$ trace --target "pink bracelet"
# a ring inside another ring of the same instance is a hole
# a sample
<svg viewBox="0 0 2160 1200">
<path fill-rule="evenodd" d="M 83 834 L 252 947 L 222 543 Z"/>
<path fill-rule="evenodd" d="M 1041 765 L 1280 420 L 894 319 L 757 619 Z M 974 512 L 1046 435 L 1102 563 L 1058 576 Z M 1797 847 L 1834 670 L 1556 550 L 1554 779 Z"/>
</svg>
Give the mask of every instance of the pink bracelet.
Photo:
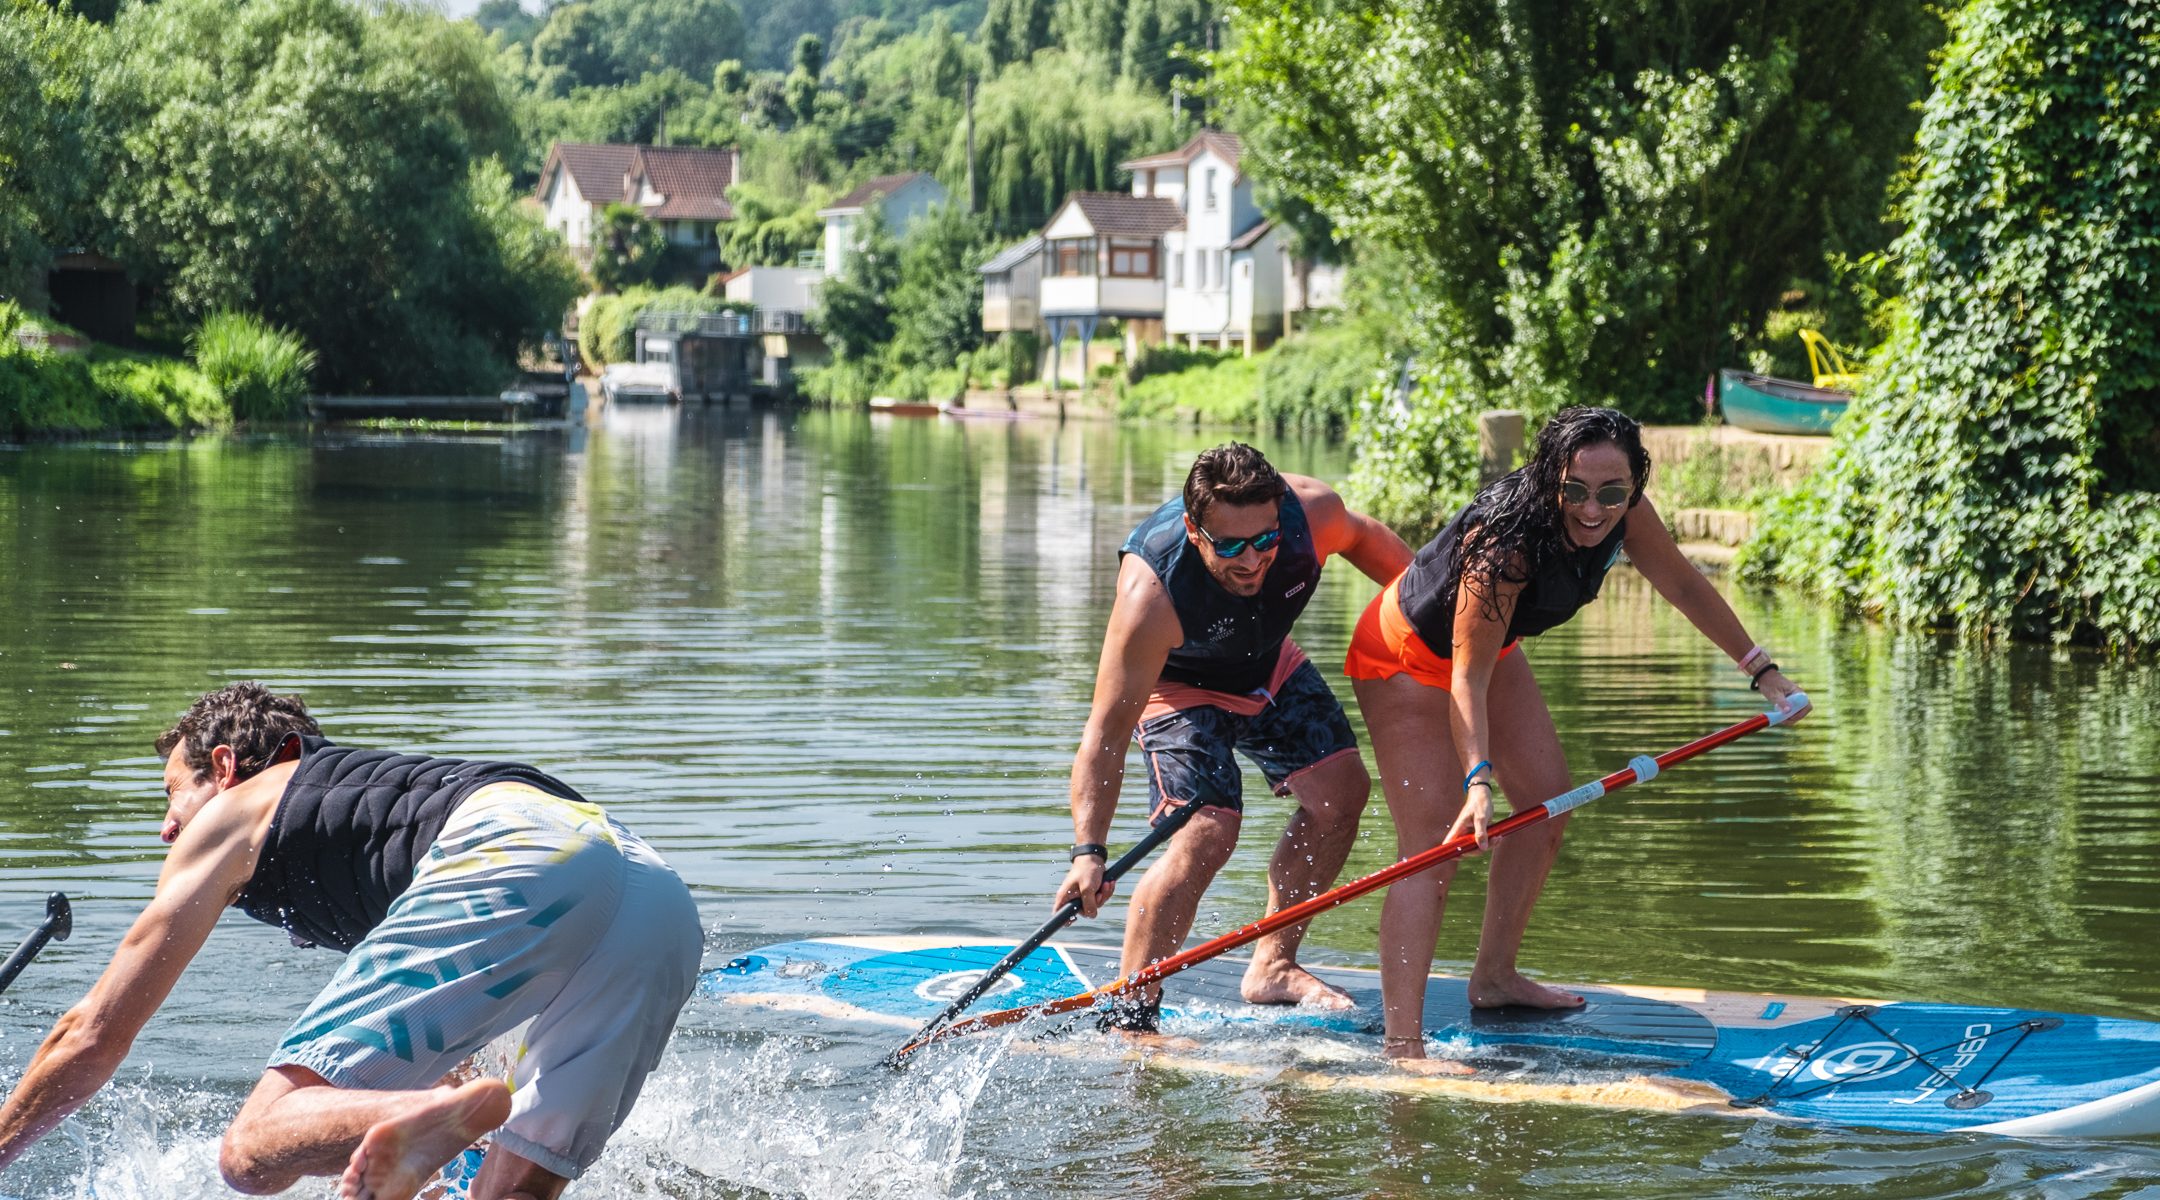
<svg viewBox="0 0 2160 1200">
<path fill-rule="evenodd" d="M 1736 666 L 1740 673 L 1752 675 L 1756 666 L 1761 662 L 1769 660 L 1769 653 L 1758 644 L 1752 647 L 1748 653 L 1736 661 Z"/>
</svg>

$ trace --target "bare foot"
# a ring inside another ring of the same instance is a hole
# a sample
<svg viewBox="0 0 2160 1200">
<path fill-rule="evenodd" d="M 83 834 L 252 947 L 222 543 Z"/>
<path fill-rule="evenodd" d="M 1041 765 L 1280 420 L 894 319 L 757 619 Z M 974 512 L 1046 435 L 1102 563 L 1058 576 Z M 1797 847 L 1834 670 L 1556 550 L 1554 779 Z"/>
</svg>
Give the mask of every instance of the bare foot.
<svg viewBox="0 0 2160 1200">
<path fill-rule="evenodd" d="M 1390 1066 L 1409 1073 L 1430 1076 L 1451 1076 L 1455 1077 L 1475 1075 L 1477 1070 L 1467 1064 L 1452 1060 L 1426 1057 L 1422 1038 L 1405 1037 L 1401 1039 L 1386 1039 L 1383 1052 Z"/>
<path fill-rule="evenodd" d="M 508 1085 L 500 1079 L 482 1079 L 451 1088 L 436 1088 L 407 1113 L 371 1126 L 356 1149 L 340 1182 L 339 1195 L 343 1200 L 410 1200 L 439 1173 L 441 1168 L 474 1141 L 507 1121 L 511 1105 Z"/>
<path fill-rule="evenodd" d="M 1473 971 L 1468 990 L 1471 1003 L 1475 1008 L 1492 1008 L 1515 1006 L 1552 1010 L 1576 1008 L 1586 1003 L 1584 997 L 1535 982 L 1515 970 L 1498 977 L 1486 977 Z"/>
<path fill-rule="evenodd" d="M 1324 982 L 1297 965 L 1266 966 L 1256 959 L 1243 977 L 1240 996 L 1248 1003 L 1294 1005 L 1331 1010 L 1347 1010 L 1356 1007 L 1355 1002 L 1347 993 Z"/>
</svg>

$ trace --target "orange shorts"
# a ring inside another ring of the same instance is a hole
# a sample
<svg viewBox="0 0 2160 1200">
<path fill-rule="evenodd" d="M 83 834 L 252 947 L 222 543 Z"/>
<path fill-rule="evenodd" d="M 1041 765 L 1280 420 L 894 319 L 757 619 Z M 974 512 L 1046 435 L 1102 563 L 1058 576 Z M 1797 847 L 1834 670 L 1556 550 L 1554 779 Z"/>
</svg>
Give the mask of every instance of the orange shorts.
<svg viewBox="0 0 2160 1200">
<path fill-rule="evenodd" d="M 1400 575 L 1367 606 L 1357 624 L 1346 657 L 1345 674 L 1352 679 L 1381 680 L 1405 673 L 1419 683 L 1447 691 L 1452 683 L 1452 660 L 1438 655 L 1422 639 L 1403 612 L 1398 595 Z M 1517 644 L 1511 641 L 1502 648 L 1501 658 L 1513 652 Z"/>
</svg>

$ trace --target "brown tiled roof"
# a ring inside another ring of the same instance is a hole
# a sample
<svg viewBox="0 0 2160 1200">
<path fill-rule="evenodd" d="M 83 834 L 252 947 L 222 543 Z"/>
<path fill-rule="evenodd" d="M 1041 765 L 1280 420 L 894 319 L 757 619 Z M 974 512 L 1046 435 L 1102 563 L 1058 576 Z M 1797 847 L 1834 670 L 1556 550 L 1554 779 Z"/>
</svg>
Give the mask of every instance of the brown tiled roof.
<svg viewBox="0 0 2160 1200">
<path fill-rule="evenodd" d="M 928 173 L 917 171 L 876 177 L 860 185 L 825 209 L 819 210 L 821 215 L 847 210 L 861 209 L 867 206 L 872 200 L 891 195 L 915 180 L 925 177 Z"/>
<path fill-rule="evenodd" d="M 735 150 L 725 149 L 558 142 L 551 147 L 536 196 L 544 192 L 557 167 L 569 173 L 582 197 L 591 204 L 605 204 L 626 199 L 626 178 L 642 175 L 664 199 L 646 212 L 657 219 L 731 220 L 732 209 L 725 199 L 725 190 L 733 181 Z"/>
<path fill-rule="evenodd" d="M 1263 219 L 1233 239 L 1228 245 L 1228 249 L 1235 251 L 1249 249 L 1263 238 L 1273 227 L 1274 221 Z"/>
<path fill-rule="evenodd" d="M 604 204 L 623 199 L 624 176 L 630 167 L 638 147 L 629 145 L 596 144 L 557 142 L 551 148 L 541 175 L 538 195 L 542 196 L 558 165 L 569 173 L 581 196 L 589 203 Z"/>
<path fill-rule="evenodd" d="M 1242 153 L 1242 140 L 1238 135 L 1216 130 L 1202 129 L 1178 150 L 1146 156 L 1118 163 L 1121 169 L 1129 170 L 1178 166 L 1188 163 L 1203 149 L 1212 149 L 1236 169 L 1239 165 Z"/>
<path fill-rule="evenodd" d="M 1077 205 L 1097 235 L 1155 238 L 1164 232 L 1184 227 L 1183 212 L 1176 202 L 1163 197 L 1137 197 L 1125 192 L 1102 192 L 1081 191 L 1068 194 L 1068 203 Z"/>
<path fill-rule="evenodd" d="M 710 220 L 730 220 L 734 214 L 724 194 L 732 182 L 735 157 L 733 150 L 672 146 L 664 147 L 637 146 L 630 173 L 642 176 L 665 199 L 647 213 L 659 219 Z"/>
</svg>

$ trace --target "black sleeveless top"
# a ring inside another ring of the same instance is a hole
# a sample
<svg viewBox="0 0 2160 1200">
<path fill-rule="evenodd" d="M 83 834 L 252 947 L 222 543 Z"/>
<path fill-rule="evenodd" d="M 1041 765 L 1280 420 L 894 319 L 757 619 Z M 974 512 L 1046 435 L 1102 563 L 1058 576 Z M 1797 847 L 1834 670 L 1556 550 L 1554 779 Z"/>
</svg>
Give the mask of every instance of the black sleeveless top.
<svg viewBox="0 0 2160 1200">
<path fill-rule="evenodd" d="M 464 799 L 487 783 L 518 781 L 568 799 L 582 799 L 568 785 L 523 764 L 449 759 L 337 746 L 322 738 L 302 737 L 302 757 L 281 798 L 255 870 L 235 904 L 250 917 L 284 929 L 299 943 L 329 946 L 346 953 L 384 918 L 392 902 L 404 892 L 446 821 Z"/>
<path fill-rule="evenodd" d="M 1221 586 L 1208 571 L 1202 553 L 1187 539 L 1182 498 L 1172 498 L 1143 521 L 1126 540 L 1119 553 L 1139 555 L 1165 584 L 1184 633 L 1182 644 L 1170 652 L 1160 679 L 1236 695 L 1250 694 L 1267 687 L 1282 645 L 1315 590 L 1322 568 L 1302 506 L 1293 492 L 1286 492 L 1277 505 L 1282 537 L 1258 594 L 1250 597 L 1236 596 Z"/>
<path fill-rule="evenodd" d="M 1504 639 L 1511 643 L 1561 625 L 1598 596 L 1603 581 L 1621 552 L 1627 519 L 1624 515 L 1602 541 L 1591 547 L 1576 547 L 1570 542 L 1525 583 L 1518 595 Z M 1422 641 L 1440 658 L 1451 658 L 1456 595 L 1445 586 L 1465 534 L 1484 519 L 1475 500 L 1458 513 L 1432 540 L 1419 550 L 1397 587 L 1399 607 Z"/>
</svg>

